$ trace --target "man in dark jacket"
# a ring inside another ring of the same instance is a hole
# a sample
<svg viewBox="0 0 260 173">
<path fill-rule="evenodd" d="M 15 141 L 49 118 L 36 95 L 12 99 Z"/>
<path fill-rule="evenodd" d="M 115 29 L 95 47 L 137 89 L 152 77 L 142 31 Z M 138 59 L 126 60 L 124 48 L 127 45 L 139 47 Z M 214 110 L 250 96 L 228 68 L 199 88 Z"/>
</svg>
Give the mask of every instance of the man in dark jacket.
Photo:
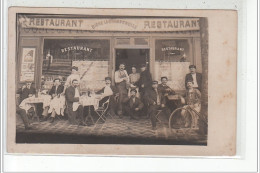
<svg viewBox="0 0 260 173">
<path fill-rule="evenodd" d="M 99 102 L 99 106 L 101 107 L 109 98 L 110 105 L 109 103 L 109 110 L 113 117 L 113 115 L 115 115 L 116 110 L 115 112 L 116 105 L 119 95 L 119 93 L 117 87 L 113 86 L 111 83 L 112 81 L 110 77 L 106 77 L 105 80 L 105 87 L 104 87 L 100 90 L 95 93 L 98 94 L 102 94 L 102 98 L 103 97 Z"/>
<path fill-rule="evenodd" d="M 149 106 L 148 107 L 148 112 L 150 116 L 152 125 L 152 129 L 155 130 L 156 130 L 156 121 L 157 121 L 156 117 L 157 111 L 158 109 L 162 109 L 164 113 L 164 115 L 168 116 L 170 115 L 166 115 L 167 110 L 166 112 L 165 102 L 165 98 L 162 94 L 161 91 L 158 90 L 158 81 L 153 81 L 152 84 L 152 88 L 146 91 L 145 94 L 145 98 Z"/>
<path fill-rule="evenodd" d="M 20 100 L 19 105 L 24 99 L 28 98 L 28 97 L 36 94 L 36 89 L 32 86 L 32 82 L 28 81 L 27 81 L 25 85 L 23 85 L 19 90 L 18 88 L 17 94 L 20 94 Z"/>
<path fill-rule="evenodd" d="M 142 64 L 141 67 L 140 79 L 138 84 L 139 88 L 140 94 L 141 99 L 144 104 L 143 114 L 146 115 L 147 115 L 148 111 L 148 109 L 147 111 L 148 103 L 146 101 L 145 96 L 145 92 L 151 88 L 152 78 L 150 73 L 147 69 L 146 64 Z"/>
<path fill-rule="evenodd" d="M 131 89 L 130 94 L 131 95 L 128 102 L 128 106 L 126 107 L 127 111 L 126 111 L 129 115 L 131 120 L 132 119 L 137 119 L 137 118 L 140 114 L 140 112 L 142 109 L 144 105 L 143 104 L 141 100 L 137 97 L 136 96 L 137 90 L 135 89 Z"/>
<path fill-rule="evenodd" d="M 199 90 L 200 91 L 201 91 L 202 79 L 202 74 L 200 73 L 196 73 L 196 66 L 194 65 L 190 65 L 189 67 L 190 71 L 191 72 L 187 74 L 185 78 L 185 85 L 186 89 L 188 89 L 187 86 L 187 82 L 189 81 L 193 81 L 193 86 L 194 88 Z"/>
<path fill-rule="evenodd" d="M 79 125 L 83 125 L 84 126 L 86 125 L 84 121 L 83 112 L 83 106 L 79 104 L 79 100 L 80 94 L 78 88 L 79 84 L 78 80 L 74 79 L 72 82 L 72 86 L 68 87 L 65 92 L 65 97 L 67 102 L 68 116 L 70 123 L 75 124 L 76 124 L 76 115 L 78 115 L 80 119 Z"/>
</svg>

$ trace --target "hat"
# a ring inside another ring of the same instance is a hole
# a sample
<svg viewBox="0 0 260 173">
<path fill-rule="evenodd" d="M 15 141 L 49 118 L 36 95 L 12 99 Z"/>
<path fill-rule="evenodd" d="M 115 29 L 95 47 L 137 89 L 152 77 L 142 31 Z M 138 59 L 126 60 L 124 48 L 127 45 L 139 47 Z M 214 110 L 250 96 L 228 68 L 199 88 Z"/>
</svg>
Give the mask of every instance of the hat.
<svg viewBox="0 0 260 173">
<path fill-rule="evenodd" d="M 191 68 L 195 68 L 196 70 L 196 66 L 195 65 L 191 65 L 190 64 L 189 69 Z"/>
<path fill-rule="evenodd" d="M 152 81 L 152 84 L 158 84 L 158 81 Z"/>
<path fill-rule="evenodd" d="M 131 89 L 130 92 L 135 91 L 133 92 L 137 93 L 137 90 L 135 89 Z"/>
<path fill-rule="evenodd" d="M 78 67 L 74 66 L 71 68 L 75 70 L 78 71 Z"/>
<path fill-rule="evenodd" d="M 168 80 L 169 79 L 165 76 L 163 76 L 162 75 L 161 80 L 165 78 L 166 79 Z"/>
<path fill-rule="evenodd" d="M 141 64 L 141 68 L 144 67 L 146 67 L 146 64 Z"/>
<path fill-rule="evenodd" d="M 105 80 L 110 80 L 111 82 L 111 77 L 105 77 Z"/>
</svg>

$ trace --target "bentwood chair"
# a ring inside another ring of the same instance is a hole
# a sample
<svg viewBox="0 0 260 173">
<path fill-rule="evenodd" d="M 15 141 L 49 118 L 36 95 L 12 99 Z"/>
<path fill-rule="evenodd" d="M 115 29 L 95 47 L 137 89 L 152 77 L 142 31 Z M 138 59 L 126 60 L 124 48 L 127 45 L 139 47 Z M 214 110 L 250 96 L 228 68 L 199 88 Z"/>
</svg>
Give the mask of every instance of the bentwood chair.
<svg viewBox="0 0 260 173">
<path fill-rule="evenodd" d="M 96 122 L 97 123 L 101 120 L 103 120 L 105 123 L 106 118 L 106 114 L 107 114 L 111 115 L 108 113 L 108 111 L 110 100 L 110 96 L 107 101 L 103 103 L 101 107 L 100 107 L 96 110 L 95 111 L 97 114 L 99 118 L 98 119 Z"/>
</svg>

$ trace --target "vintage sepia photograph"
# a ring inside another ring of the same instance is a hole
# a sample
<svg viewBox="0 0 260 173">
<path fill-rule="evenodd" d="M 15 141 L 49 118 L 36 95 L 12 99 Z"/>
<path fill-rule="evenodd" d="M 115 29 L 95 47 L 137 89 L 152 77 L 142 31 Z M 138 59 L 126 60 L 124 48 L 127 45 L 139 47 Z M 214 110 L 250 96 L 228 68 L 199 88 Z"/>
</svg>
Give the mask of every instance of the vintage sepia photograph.
<svg viewBox="0 0 260 173">
<path fill-rule="evenodd" d="M 90 144 L 139 144 L 182 145 L 207 145 L 208 74 L 208 19 L 203 17 L 153 17 L 95 16 L 52 14 L 28 14 L 18 13 L 16 25 L 17 29 L 16 86 L 16 143 L 59 143 Z"/>
<path fill-rule="evenodd" d="M 8 151 L 26 153 L 96 154 L 173 155 L 231 155 L 236 153 L 236 50 L 237 15 L 235 11 L 179 10 L 118 9 L 35 8 L 14 8 L 10 8 L 9 15 L 8 92 L 8 119 L 7 123 Z"/>
</svg>

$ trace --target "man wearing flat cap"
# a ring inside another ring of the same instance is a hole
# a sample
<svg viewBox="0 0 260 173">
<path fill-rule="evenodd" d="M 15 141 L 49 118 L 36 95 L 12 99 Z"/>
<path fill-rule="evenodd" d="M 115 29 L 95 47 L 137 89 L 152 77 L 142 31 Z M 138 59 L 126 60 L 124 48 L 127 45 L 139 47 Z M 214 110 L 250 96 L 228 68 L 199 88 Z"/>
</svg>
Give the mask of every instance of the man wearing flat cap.
<svg viewBox="0 0 260 173">
<path fill-rule="evenodd" d="M 119 93 L 117 87 L 116 87 L 111 84 L 112 81 L 110 77 L 105 77 L 105 87 L 104 87 L 100 90 L 95 93 L 100 94 L 102 94 L 102 98 L 99 102 L 99 106 L 101 107 L 109 98 L 110 105 L 109 103 L 109 110 L 112 115 L 115 115 L 115 109 L 117 100 L 119 96 Z"/>
<path fill-rule="evenodd" d="M 187 82 L 189 81 L 193 81 L 193 88 L 198 89 L 200 92 L 201 90 L 202 79 L 202 75 L 201 73 L 197 73 L 196 71 L 196 67 L 195 65 L 191 65 L 189 66 L 190 72 L 191 73 L 186 74 L 185 81 L 185 85 L 186 89 L 188 89 L 187 86 Z"/>
<path fill-rule="evenodd" d="M 148 113 L 150 117 L 152 125 L 152 130 L 156 130 L 156 121 L 157 121 L 156 117 L 157 111 L 158 109 L 162 109 L 165 116 L 168 116 L 166 112 L 165 102 L 165 98 L 162 94 L 158 88 L 158 81 L 153 81 L 152 84 L 152 88 L 148 89 L 145 93 L 145 98 L 149 106 L 148 107 Z M 167 118 L 168 120 L 168 117 Z"/>
<path fill-rule="evenodd" d="M 130 93 L 130 97 L 128 101 L 128 106 L 126 107 L 126 111 L 129 115 L 131 120 L 132 119 L 136 119 L 140 116 L 140 112 L 142 109 L 144 105 L 143 104 L 141 100 L 136 96 L 137 92 L 137 90 L 135 89 L 131 89 Z"/>
</svg>

